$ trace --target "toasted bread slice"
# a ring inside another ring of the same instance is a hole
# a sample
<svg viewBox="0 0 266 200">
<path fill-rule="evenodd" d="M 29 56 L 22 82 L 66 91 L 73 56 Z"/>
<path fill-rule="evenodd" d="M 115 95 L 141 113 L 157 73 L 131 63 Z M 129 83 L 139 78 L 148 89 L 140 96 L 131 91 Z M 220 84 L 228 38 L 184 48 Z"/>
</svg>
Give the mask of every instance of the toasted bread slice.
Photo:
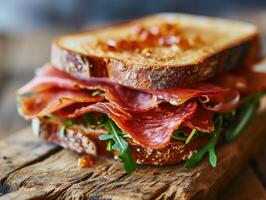
<svg viewBox="0 0 266 200">
<path fill-rule="evenodd" d="M 106 143 L 98 139 L 98 136 L 107 133 L 102 129 L 98 128 L 94 129 L 88 129 L 84 127 L 74 125 L 65 129 L 63 135 L 59 128 L 61 128 L 60 124 L 43 119 L 34 119 L 32 122 L 33 126 L 33 130 L 34 134 L 39 136 L 43 139 L 47 141 L 61 146 L 80 153 L 87 153 L 95 156 L 102 155 L 112 156 L 111 153 L 106 151 Z M 138 164 L 145 164 L 160 165 L 175 164 L 188 159 L 210 139 L 208 135 L 205 137 L 193 139 L 190 143 L 186 145 L 182 142 L 178 140 L 170 142 L 169 145 L 161 149 L 153 149 L 145 148 L 141 146 L 128 137 L 127 141 L 129 144 L 132 155 L 135 160 Z"/>
<path fill-rule="evenodd" d="M 229 70 L 239 65 L 251 65 L 257 58 L 260 50 L 258 29 L 255 26 L 245 23 L 214 18 L 181 14 L 166 13 L 146 17 L 120 24 L 65 36 L 55 39 L 52 45 L 51 63 L 61 69 L 71 73 L 79 74 L 85 76 L 108 77 L 113 81 L 139 88 L 160 89 L 186 85 L 212 77 L 217 72 Z"/>
</svg>

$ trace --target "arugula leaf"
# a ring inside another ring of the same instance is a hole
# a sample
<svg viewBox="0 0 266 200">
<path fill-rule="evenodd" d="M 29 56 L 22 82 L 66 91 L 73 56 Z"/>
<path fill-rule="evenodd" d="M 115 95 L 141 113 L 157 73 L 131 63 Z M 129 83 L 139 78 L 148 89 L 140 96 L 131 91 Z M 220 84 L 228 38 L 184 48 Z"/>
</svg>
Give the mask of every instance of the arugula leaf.
<svg viewBox="0 0 266 200">
<path fill-rule="evenodd" d="M 127 148 L 125 152 L 119 154 L 119 156 L 122 160 L 124 164 L 124 168 L 127 173 L 131 173 L 135 171 L 136 169 L 136 163 L 134 159 L 133 159 L 129 148 Z"/>
<path fill-rule="evenodd" d="M 260 99 L 264 94 L 265 93 L 257 93 L 247 97 L 241 105 L 237 109 L 234 114 L 229 115 L 225 115 L 225 125 L 224 123 L 225 137 L 226 141 L 231 141 L 239 136 L 246 128 L 252 120 L 253 117 L 257 107 L 258 107 Z"/>
<path fill-rule="evenodd" d="M 127 150 L 128 146 L 128 143 L 121 137 L 120 136 L 122 133 L 111 120 L 108 120 L 107 122 L 109 127 L 110 128 L 108 128 L 111 133 L 113 133 L 112 136 L 113 134 L 113 139 L 115 142 L 115 144 L 111 147 L 115 150 L 117 150 L 121 153 L 123 153 Z"/>
<path fill-rule="evenodd" d="M 197 133 L 197 130 L 195 129 L 193 129 L 190 134 L 185 141 L 185 144 L 188 144 L 191 140 L 193 136 Z"/>
<path fill-rule="evenodd" d="M 187 138 L 178 134 L 179 133 L 174 133 L 172 137 L 173 139 L 185 141 Z"/>
<path fill-rule="evenodd" d="M 88 125 L 96 125 L 97 123 L 95 119 L 93 117 L 92 113 L 86 113 L 85 115 L 85 119 Z"/>
<path fill-rule="evenodd" d="M 184 141 L 188 138 L 184 136 L 184 130 L 181 128 L 183 127 L 180 128 L 173 133 L 172 138 L 172 139 Z"/>
<path fill-rule="evenodd" d="M 214 147 L 213 147 L 209 149 L 209 161 L 212 167 L 216 167 L 217 163 L 217 158 Z"/>
<path fill-rule="evenodd" d="M 58 117 L 54 115 L 50 114 L 49 115 L 45 115 L 44 118 L 48 120 L 58 120 Z"/>
<path fill-rule="evenodd" d="M 65 127 L 63 125 L 60 129 L 59 135 L 61 139 L 64 138 L 65 134 Z"/>
<path fill-rule="evenodd" d="M 201 161 L 206 153 L 209 153 L 209 161 L 212 167 L 216 167 L 217 162 L 217 158 L 215 152 L 215 146 L 217 142 L 218 138 L 219 135 L 222 129 L 223 118 L 222 115 L 219 115 L 216 123 L 216 127 L 214 131 L 211 133 L 209 134 L 212 134 L 212 137 L 210 141 L 202 148 L 189 159 L 185 162 L 185 168 L 191 168 Z"/>
<path fill-rule="evenodd" d="M 74 123 L 73 119 L 67 119 L 64 123 L 64 124 L 60 129 L 60 130 L 59 134 L 62 139 L 65 135 L 65 129 L 73 125 L 74 125 Z"/>
<path fill-rule="evenodd" d="M 182 129 L 182 127 L 180 128 L 173 133 L 172 138 L 173 139 L 178 140 L 185 141 L 185 144 L 188 144 L 194 136 L 199 134 L 199 133 L 196 129 L 192 129 L 192 130 L 189 136 L 188 137 L 184 136 L 184 129 Z"/>
<path fill-rule="evenodd" d="M 104 91 L 98 89 L 94 91 L 93 91 L 91 95 L 93 96 L 93 97 L 98 95 Z"/>
<path fill-rule="evenodd" d="M 108 140 L 113 138 L 113 136 L 108 134 L 103 134 L 105 135 L 101 135 L 100 134 L 99 139 L 105 141 L 103 140 Z"/>
<path fill-rule="evenodd" d="M 114 145 L 114 141 L 112 140 L 108 140 L 107 143 L 106 150 L 108 151 L 112 151 L 112 146 Z"/>
<path fill-rule="evenodd" d="M 67 128 L 73 125 L 74 125 L 74 121 L 71 119 L 67 119 L 64 124 L 64 127 Z"/>
<path fill-rule="evenodd" d="M 111 151 L 116 150 L 119 152 L 119 156 L 121 159 L 123 163 L 125 171 L 128 173 L 132 173 L 136 168 L 136 164 L 133 158 L 132 157 L 128 143 L 123 139 L 125 134 L 121 131 L 111 119 L 107 118 L 104 118 L 100 123 L 100 125 L 104 127 L 108 130 L 108 134 L 99 136 L 100 141 L 101 140 L 105 140 L 108 142 L 107 145 L 107 150 Z"/>
</svg>

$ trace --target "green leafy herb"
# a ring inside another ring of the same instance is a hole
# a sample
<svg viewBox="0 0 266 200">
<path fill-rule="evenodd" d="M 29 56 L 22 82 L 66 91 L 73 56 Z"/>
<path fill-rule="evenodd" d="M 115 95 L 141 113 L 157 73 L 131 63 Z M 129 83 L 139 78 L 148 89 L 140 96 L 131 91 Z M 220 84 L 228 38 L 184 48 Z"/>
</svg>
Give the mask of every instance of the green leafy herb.
<svg viewBox="0 0 266 200">
<path fill-rule="evenodd" d="M 231 141 L 240 135 L 246 128 L 250 122 L 251 122 L 257 107 L 259 103 L 260 98 L 263 96 L 263 93 L 257 93 L 247 97 L 244 101 L 237 109 L 234 113 L 228 113 L 224 115 L 225 122 L 224 123 L 225 137 L 226 141 Z"/>
<path fill-rule="evenodd" d="M 193 136 L 197 133 L 197 130 L 195 129 L 193 129 L 190 134 L 185 141 L 185 144 L 188 144 L 191 140 Z"/>
<path fill-rule="evenodd" d="M 212 167 L 216 167 L 217 161 L 217 159 L 215 151 L 215 146 L 217 142 L 218 138 L 219 135 L 222 129 L 223 118 L 222 115 L 219 115 L 216 123 L 216 127 L 214 131 L 211 133 L 209 134 L 212 134 L 212 137 L 210 141 L 202 148 L 196 153 L 188 160 L 185 163 L 185 167 L 187 168 L 191 168 L 201 161 L 203 158 L 205 154 L 209 152 L 209 161 Z"/>
<path fill-rule="evenodd" d="M 108 142 L 107 145 L 107 150 L 111 151 L 116 150 L 119 152 L 119 156 L 123 162 L 125 171 L 128 173 L 132 173 L 136 168 L 136 164 L 131 154 L 128 143 L 122 138 L 125 138 L 126 137 L 124 133 L 120 130 L 112 120 L 108 118 L 104 118 L 100 123 L 100 125 L 104 127 L 108 130 L 108 134 L 98 136 L 100 140 L 105 140 Z"/>
<path fill-rule="evenodd" d="M 172 138 L 172 139 L 184 141 L 188 138 L 184 136 L 184 130 L 181 128 L 183 127 L 180 128 L 173 133 Z"/>
<path fill-rule="evenodd" d="M 101 93 L 103 92 L 100 90 L 96 90 L 94 91 L 93 91 L 91 95 L 94 96 L 96 96 L 100 94 Z"/>
<path fill-rule="evenodd" d="M 65 134 L 65 127 L 63 125 L 60 129 L 60 130 L 59 134 L 61 139 L 64 138 Z"/>
<path fill-rule="evenodd" d="M 73 119 L 67 119 L 64 123 L 62 127 L 60 128 L 60 132 L 59 133 L 61 138 L 63 138 L 65 135 L 65 129 L 73 125 L 74 125 L 74 123 Z"/>
<path fill-rule="evenodd" d="M 92 113 L 88 113 L 86 114 L 85 115 L 85 119 L 88 125 L 96 125 L 97 123 L 95 119 L 94 118 Z"/>
<path fill-rule="evenodd" d="M 58 117 L 54 115 L 50 114 L 49 115 L 45 115 L 44 118 L 48 120 L 58 120 Z"/>
<path fill-rule="evenodd" d="M 64 123 L 64 127 L 67 128 L 73 125 L 74 125 L 74 121 L 71 119 L 67 119 Z"/>
<path fill-rule="evenodd" d="M 178 140 L 185 141 L 187 138 L 178 134 L 178 132 L 175 132 L 172 137 L 174 139 Z"/>
<path fill-rule="evenodd" d="M 124 168 L 127 173 L 131 173 L 135 171 L 136 169 L 136 163 L 134 159 L 133 159 L 129 148 L 127 148 L 124 152 L 120 153 L 119 156 L 122 160 L 124 164 Z"/>
<path fill-rule="evenodd" d="M 188 144 L 194 136 L 198 134 L 199 132 L 195 129 L 193 129 L 188 137 L 187 138 L 184 134 L 184 129 L 182 129 L 182 126 L 181 128 L 174 132 L 172 136 L 172 139 L 178 140 L 185 141 L 185 144 Z"/>
<path fill-rule="evenodd" d="M 107 145 L 106 150 L 108 151 L 112 151 L 112 147 L 114 144 L 114 140 L 109 139 L 107 142 Z"/>
</svg>

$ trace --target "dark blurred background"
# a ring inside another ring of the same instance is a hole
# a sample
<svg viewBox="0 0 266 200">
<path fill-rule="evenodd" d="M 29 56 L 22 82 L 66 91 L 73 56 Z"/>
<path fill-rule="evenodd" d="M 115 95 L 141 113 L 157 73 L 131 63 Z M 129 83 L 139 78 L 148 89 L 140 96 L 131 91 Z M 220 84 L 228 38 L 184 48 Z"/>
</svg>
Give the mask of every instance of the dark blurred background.
<svg viewBox="0 0 266 200">
<path fill-rule="evenodd" d="M 33 77 L 34 69 L 49 61 L 50 45 L 52 38 L 63 34 L 101 25 L 120 21 L 159 12 L 179 12 L 222 17 L 241 20 L 253 23 L 259 26 L 264 38 L 266 34 L 266 0 L 196 0 L 93 0 L 59 0 L 55 1 L 49 0 L 8 0 L 1 1 L 0 8 L 0 138 L 6 136 L 28 124 L 16 114 L 15 101 L 15 90 Z"/>
</svg>

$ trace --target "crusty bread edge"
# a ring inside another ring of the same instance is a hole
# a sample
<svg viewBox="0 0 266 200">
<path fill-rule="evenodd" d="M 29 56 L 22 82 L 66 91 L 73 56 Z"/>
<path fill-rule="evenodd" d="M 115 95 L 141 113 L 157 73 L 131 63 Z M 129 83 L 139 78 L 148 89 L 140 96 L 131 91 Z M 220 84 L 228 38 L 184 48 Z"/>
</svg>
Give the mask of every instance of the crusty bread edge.
<svg viewBox="0 0 266 200">
<path fill-rule="evenodd" d="M 111 154 L 105 150 L 106 148 L 106 143 L 103 141 L 99 141 L 98 136 L 105 133 L 101 131 L 95 130 L 84 131 L 83 129 L 74 126 L 66 128 L 63 135 L 60 132 L 60 125 L 56 123 L 52 123 L 47 120 L 39 119 L 34 119 L 32 122 L 34 135 L 37 135 L 46 141 L 50 142 L 71 150 L 75 151 L 79 153 L 87 153 L 95 156 L 104 155 L 111 156 Z M 187 145 L 180 141 L 176 141 L 172 142 L 167 146 L 161 149 L 154 149 L 144 148 L 140 145 L 135 142 L 131 139 L 127 139 L 134 159 L 135 159 L 138 164 L 163 165 L 175 164 L 188 159 L 190 157 L 201 147 L 209 141 L 209 137 L 204 137 L 193 140 Z"/>
<path fill-rule="evenodd" d="M 133 65 L 121 60 L 114 58 L 102 57 L 104 58 L 88 55 L 84 55 L 59 47 L 56 42 L 52 44 L 51 62 L 53 65 L 66 72 L 80 75 L 88 77 L 107 77 L 116 82 L 133 87 L 145 89 L 163 89 L 184 86 L 208 79 L 208 78 L 212 77 L 217 73 L 230 70 L 238 66 L 249 66 L 255 62 L 259 57 L 260 48 L 259 35 L 255 33 L 253 36 L 234 43 L 229 46 L 222 49 L 215 54 L 210 55 L 195 63 L 181 67 L 169 66 L 161 67 L 149 66 Z"/>
<path fill-rule="evenodd" d="M 51 55 L 51 63 L 62 70 L 72 73 L 90 77 L 109 77 L 112 81 L 138 88 L 149 89 L 162 89 L 183 86 L 207 79 L 213 76 L 218 72 L 225 71 L 235 68 L 237 66 L 248 66 L 254 63 L 258 59 L 261 47 L 260 46 L 260 38 L 258 29 L 253 31 L 255 32 L 247 37 L 243 37 L 226 46 L 216 51 L 218 52 L 203 56 L 194 63 L 182 66 L 168 65 L 167 66 L 155 65 L 150 66 L 145 64 L 130 63 L 124 60 L 111 57 L 99 57 L 92 55 L 87 55 L 70 50 L 60 45 L 60 38 L 55 39 L 52 44 Z M 132 20 L 118 24 L 110 25 L 114 28 L 136 21 Z M 98 28 L 89 31 L 92 33 L 102 28 Z M 79 34 L 84 34 L 88 31 L 84 32 L 72 34 L 75 36 Z M 141 19 L 149 18 L 151 16 L 148 16 Z M 158 16 L 164 15 L 166 14 L 158 14 Z"/>
</svg>

